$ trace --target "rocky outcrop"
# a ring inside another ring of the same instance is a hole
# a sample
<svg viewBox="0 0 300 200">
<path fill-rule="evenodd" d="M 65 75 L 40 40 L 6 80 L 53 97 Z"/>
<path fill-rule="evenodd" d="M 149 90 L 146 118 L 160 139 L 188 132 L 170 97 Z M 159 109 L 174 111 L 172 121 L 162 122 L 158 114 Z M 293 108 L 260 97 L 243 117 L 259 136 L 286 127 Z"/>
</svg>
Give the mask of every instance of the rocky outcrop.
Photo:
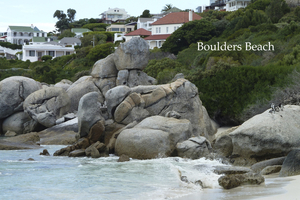
<svg viewBox="0 0 300 200">
<path fill-rule="evenodd" d="M 275 173 L 280 172 L 280 171 L 282 167 L 282 165 L 274 165 L 272 166 L 268 166 L 263 169 L 260 173 L 262 175 L 267 175 Z"/>
<path fill-rule="evenodd" d="M 280 158 L 275 158 L 263 161 L 256 163 L 255 164 L 251 166 L 251 170 L 252 170 L 257 173 L 259 173 L 265 168 L 270 166 L 281 165 L 282 165 L 286 157 L 278 157 Z"/>
<path fill-rule="evenodd" d="M 110 55 L 103 59 L 98 60 L 94 65 L 92 69 L 91 76 L 95 78 L 103 78 L 101 79 L 108 78 L 117 77 L 118 71 L 115 65 L 114 60 L 114 54 L 110 54 Z"/>
<path fill-rule="evenodd" d="M 0 142 L 0 150 L 9 150 L 28 149 L 33 149 L 40 148 L 40 146 L 36 144 L 40 139 L 37 133 L 27 133 L 29 134 L 18 135 L 20 136 L 10 137 L 5 139 L 1 139 Z"/>
<path fill-rule="evenodd" d="M 243 174 L 251 172 L 251 169 L 250 169 L 246 167 L 229 166 L 215 166 L 213 171 L 215 172 L 213 173 L 219 174 L 223 174 L 227 175 L 234 174 Z"/>
<path fill-rule="evenodd" d="M 39 132 L 38 132 L 40 139 L 40 144 L 45 145 L 70 145 L 75 143 L 78 139 L 76 137 L 78 130 L 78 118 L 76 118 L 71 120 L 52 127 Z"/>
<path fill-rule="evenodd" d="M 56 87 L 63 88 L 66 92 L 67 90 L 73 83 L 70 81 L 66 79 L 64 79 L 54 85 L 54 87 Z"/>
<path fill-rule="evenodd" d="M 69 112 L 73 112 L 71 113 L 77 112 L 78 108 L 79 100 L 80 102 L 81 97 L 88 93 L 93 92 L 97 92 L 100 96 L 101 101 L 99 102 L 104 103 L 104 99 L 102 94 L 97 85 L 95 82 L 99 81 L 99 78 L 94 78 L 90 76 L 85 76 L 83 77 L 82 77 L 75 82 L 68 88 L 67 93 L 69 96 L 71 100 L 71 102 Z"/>
<path fill-rule="evenodd" d="M 212 149 L 210 142 L 204 137 L 200 136 L 196 136 L 198 137 L 193 137 L 188 139 L 188 140 L 178 143 L 177 142 L 176 149 L 179 157 L 194 159 L 198 159 L 202 157 L 204 157 L 208 155 Z"/>
<path fill-rule="evenodd" d="M 203 111 L 202 103 L 198 95 L 198 90 L 194 84 L 184 79 L 179 79 L 170 84 L 154 86 L 140 86 L 131 88 L 124 86 L 119 86 L 108 91 L 105 97 L 106 97 L 108 113 L 113 117 L 116 122 L 124 124 L 128 124 L 134 121 L 140 121 L 148 117 L 157 115 L 164 116 L 171 111 L 175 111 L 181 115 L 181 119 L 186 119 L 190 121 L 193 127 L 193 134 L 196 136 L 205 136 L 209 141 L 213 140 L 216 129 L 208 128 L 212 126 L 205 124 L 206 119 L 208 119 L 207 113 Z M 211 124 L 211 121 L 207 122 Z"/>
<path fill-rule="evenodd" d="M 213 146 L 214 150 L 219 154 L 225 157 L 230 157 L 228 156 L 232 155 L 233 150 L 233 146 L 231 137 L 227 135 L 223 135 L 217 138 L 216 139 Z"/>
<path fill-rule="evenodd" d="M 295 149 L 290 152 L 289 153 L 283 163 L 280 172 L 279 176 L 283 177 L 287 176 L 291 176 L 298 175 L 300 174 L 300 149 Z"/>
<path fill-rule="evenodd" d="M 33 132 L 38 125 L 38 122 L 37 122 L 31 118 L 30 117 L 27 113 L 23 112 L 19 112 L 10 116 L 3 121 L 2 128 L 3 132 L 12 131 L 19 135 L 31 132 Z"/>
<path fill-rule="evenodd" d="M 66 114 L 69 109 L 70 103 L 70 99 L 64 89 L 60 88 L 52 87 L 47 88 L 39 90 L 31 94 L 25 99 L 23 107 L 25 112 L 33 119 L 39 123 L 46 127 L 51 127 L 56 124 L 56 120 Z"/>
<path fill-rule="evenodd" d="M 121 43 L 120 45 L 116 50 L 113 57 L 114 61 L 115 64 L 118 70 L 131 69 L 137 69 L 142 70 L 147 66 L 149 59 L 149 54 L 150 54 L 149 50 L 149 46 L 147 42 L 143 39 L 139 37 L 135 37 L 128 41 L 129 42 Z"/>
<path fill-rule="evenodd" d="M 145 119 L 134 127 L 135 128 L 127 129 L 122 131 L 117 138 L 115 146 L 115 151 L 117 155 L 125 154 L 132 158 L 143 159 L 148 159 L 161 157 L 165 157 L 169 156 L 173 154 L 177 143 L 185 140 L 192 136 L 192 127 L 190 122 L 185 119 L 181 119 L 169 118 L 158 116 L 153 116 Z"/>
<path fill-rule="evenodd" d="M 0 119 L 1 119 L 5 118 L 18 111 L 23 111 L 23 103 L 26 98 L 32 93 L 42 88 L 41 84 L 38 82 L 32 79 L 26 77 L 18 76 L 12 76 L 1 81 L 0 84 Z"/>
<path fill-rule="evenodd" d="M 104 121 L 104 118 L 102 117 L 100 107 L 101 109 L 101 96 L 96 92 L 93 92 L 86 94 L 81 98 L 79 103 L 77 117 L 78 115 L 78 132 L 81 138 L 88 135 L 92 126 L 97 122 L 101 120 Z"/>
<path fill-rule="evenodd" d="M 300 136 L 299 132 L 300 116 L 299 114 L 300 110 L 300 106 L 286 105 L 282 111 L 271 113 L 268 110 L 261 114 L 255 116 L 244 123 L 240 126 L 234 131 L 228 135 L 232 138 L 233 146 L 233 155 L 238 156 L 243 159 L 248 160 L 248 164 L 269 158 L 273 158 L 283 156 L 288 154 L 291 150 L 300 146 Z"/>
<path fill-rule="evenodd" d="M 218 179 L 219 185 L 223 187 L 225 189 L 230 189 L 243 185 L 258 185 L 264 182 L 264 178 L 262 175 L 253 173 L 249 172 L 251 173 L 241 174 L 233 174 L 222 176 Z"/>
<path fill-rule="evenodd" d="M 149 76 L 144 72 L 140 70 L 121 70 L 118 72 L 118 76 L 116 81 L 116 85 L 125 85 L 129 87 L 134 87 L 140 85 L 155 85 L 157 82 L 155 78 Z"/>
</svg>

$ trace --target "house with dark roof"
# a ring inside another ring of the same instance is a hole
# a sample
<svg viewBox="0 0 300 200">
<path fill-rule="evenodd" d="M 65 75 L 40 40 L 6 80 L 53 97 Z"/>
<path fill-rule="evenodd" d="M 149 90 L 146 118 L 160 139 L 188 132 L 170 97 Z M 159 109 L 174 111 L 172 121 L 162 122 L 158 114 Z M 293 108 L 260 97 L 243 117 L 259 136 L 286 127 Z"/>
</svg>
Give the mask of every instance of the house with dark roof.
<svg viewBox="0 0 300 200">
<path fill-rule="evenodd" d="M 178 12 L 170 13 L 158 20 L 151 24 L 152 28 L 151 34 L 150 36 L 145 38 L 145 40 L 148 41 L 148 42 L 150 49 L 156 48 L 154 47 L 160 48 L 162 45 L 171 34 L 179 28 L 185 23 L 190 22 L 188 21 L 200 20 L 202 17 L 196 14 L 192 11 L 191 10 L 188 12 Z"/>
<path fill-rule="evenodd" d="M 72 28 L 71 31 L 72 32 L 76 34 L 75 37 L 79 38 L 83 37 L 83 33 L 87 32 L 91 32 L 92 31 L 86 28 Z"/>
<path fill-rule="evenodd" d="M 151 35 L 151 31 L 148 31 L 142 28 L 141 28 L 139 29 L 138 29 L 129 33 L 128 33 L 124 35 L 125 41 L 128 41 L 134 37 L 143 37 L 141 38 L 147 37 Z"/>
<path fill-rule="evenodd" d="M 30 26 L 9 26 L 7 30 L 7 42 L 9 42 L 13 44 L 24 45 L 22 44 L 27 43 L 34 37 L 47 37 L 47 33 L 43 31 L 41 31 L 37 28 L 32 25 Z"/>
</svg>

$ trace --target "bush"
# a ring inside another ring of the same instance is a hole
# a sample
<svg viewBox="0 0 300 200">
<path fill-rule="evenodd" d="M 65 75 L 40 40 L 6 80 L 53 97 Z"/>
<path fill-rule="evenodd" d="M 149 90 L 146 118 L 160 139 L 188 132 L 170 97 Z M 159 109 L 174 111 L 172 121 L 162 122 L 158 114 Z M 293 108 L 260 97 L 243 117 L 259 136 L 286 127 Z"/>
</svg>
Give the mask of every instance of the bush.
<svg viewBox="0 0 300 200">
<path fill-rule="evenodd" d="M 105 32 L 107 26 L 109 26 L 109 24 L 101 23 L 90 23 L 88 24 L 84 24 L 86 25 L 82 26 L 82 28 L 86 28 L 92 30 L 92 31 L 96 28 L 100 28 L 104 29 Z"/>
<path fill-rule="evenodd" d="M 48 55 L 45 55 L 41 57 L 41 60 L 44 61 L 52 60 L 52 56 Z"/>
<path fill-rule="evenodd" d="M 108 43 L 104 44 L 97 45 L 93 48 L 92 48 L 86 57 L 90 62 L 94 62 L 98 61 L 98 60 L 106 57 L 110 54 L 114 52 L 114 44 L 112 43 Z"/>
</svg>

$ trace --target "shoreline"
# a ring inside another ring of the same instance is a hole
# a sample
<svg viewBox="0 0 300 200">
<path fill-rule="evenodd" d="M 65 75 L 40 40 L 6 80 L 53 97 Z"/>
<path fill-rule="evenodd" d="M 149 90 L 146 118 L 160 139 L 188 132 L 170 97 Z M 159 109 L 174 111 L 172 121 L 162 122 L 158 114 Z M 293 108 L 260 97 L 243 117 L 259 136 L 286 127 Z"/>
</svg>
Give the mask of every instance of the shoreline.
<svg viewBox="0 0 300 200">
<path fill-rule="evenodd" d="M 176 200 L 192 200 L 199 199 L 197 200 L 208 199 L 215 199 L 224 200 L 228 199 L 233 200 L 280 200 L 285 199 L 292 200 L 296 200 L 300 199 L 298 188 L 300 184 L 300 175 L 288 177 L 278 177 L 278 172 L 276 174 L 265 176 L 265 183 L 260 185 L 245 185 L 235 188 L 227 190 L 222 188 L 207 189 L 203 189 L 200 191 L 180 197 L 173 199 Z"/>
</svg>

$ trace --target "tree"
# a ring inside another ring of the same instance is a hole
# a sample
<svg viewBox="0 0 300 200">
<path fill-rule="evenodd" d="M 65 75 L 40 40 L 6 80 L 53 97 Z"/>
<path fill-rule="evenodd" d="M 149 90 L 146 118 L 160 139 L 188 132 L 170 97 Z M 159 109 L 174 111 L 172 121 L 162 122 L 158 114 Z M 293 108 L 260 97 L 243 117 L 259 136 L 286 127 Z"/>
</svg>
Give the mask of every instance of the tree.
<svg viewBox="0 0 300 200">
<path fill-rule="evenodd" d="M 113 53 L 115 49 L 114 48 L 114 44 L 112 43 L 106 43 L 104 44 L 97 45 L 93 48 L 92 48 L 86 57 L 90 62 L 95 62 L 100 59 L 107 57 L 109 54 Z"/>
<path fill-rule="evenodd" d="M 76 10 L 70 8 L 67 10 L 67 14 L 70 22 L 73 22 L 75 18 Z"/>
<path fill-rule="evenodd" d="M 130 17 L 126 19 L 126 23 L 135 22 L 139 21 L 138 20 L 138 17 L 130 16 L 132 17 Z"/>
<path fill-rule="evenodd" d="M 193 43 L 197 43 L 199 41 L 207 41 L 211 39 L 216 34 L 215 31 L 215 26 L 210 22 L 204 19 L 200 19 L 202 20 L 196 20 L 186 23 L 181 27 L 174 32 L 171 36 L 169 36 L 163 44 L 161 48 L 162 51 L 169 52 L 176 54 L 180 51 L 181 51 L 189 47 L 189 45 Z"/>
<path fill-rule="evenodd" d="M 144 10 L 141 16 L 139 17 L 146 18 L 150 18 L 153 16 L 151 15 L 149 10 Z"/>
<path fill-rule="evenodd" d="M 270 18 L 273 23 L 277 23 L 284 15 L 285 13 L 289 12 L 289 9 L 285 1 L 279 0 L 273 0 L 267 7 L 265 11 L 266 13 Z"/>
<path fill-rule="evenodd" d="M 59 40 L 65 37 L 74 37 L 76 34 L 72 32 L 70 31 L 72 30 L 66 29 L 68 30 L 64 30 L 58 38 Z"/>
<path fill-rule="evenodd" d="M 54 14 L 53 13 L 53 18 L 57 18 L 58 20 L 55 25 L 57 29 L 61 32 L 64 30 L 69 28 L 70 21 L 71 22 L 73 22 L 75 17 L 76 11 L 76 10 L 69 8 L 67 11 L 67 15 L 61 10 L 56 10 Z M 68 19 L 67 17 L 68 15 Z"/>
<path fill-rule="evenodd" d="M 166 4 L 162 10 L 160 11 L 162 12 L 166 12 L 173 8 L 172 4 Z"/>
</svg>

